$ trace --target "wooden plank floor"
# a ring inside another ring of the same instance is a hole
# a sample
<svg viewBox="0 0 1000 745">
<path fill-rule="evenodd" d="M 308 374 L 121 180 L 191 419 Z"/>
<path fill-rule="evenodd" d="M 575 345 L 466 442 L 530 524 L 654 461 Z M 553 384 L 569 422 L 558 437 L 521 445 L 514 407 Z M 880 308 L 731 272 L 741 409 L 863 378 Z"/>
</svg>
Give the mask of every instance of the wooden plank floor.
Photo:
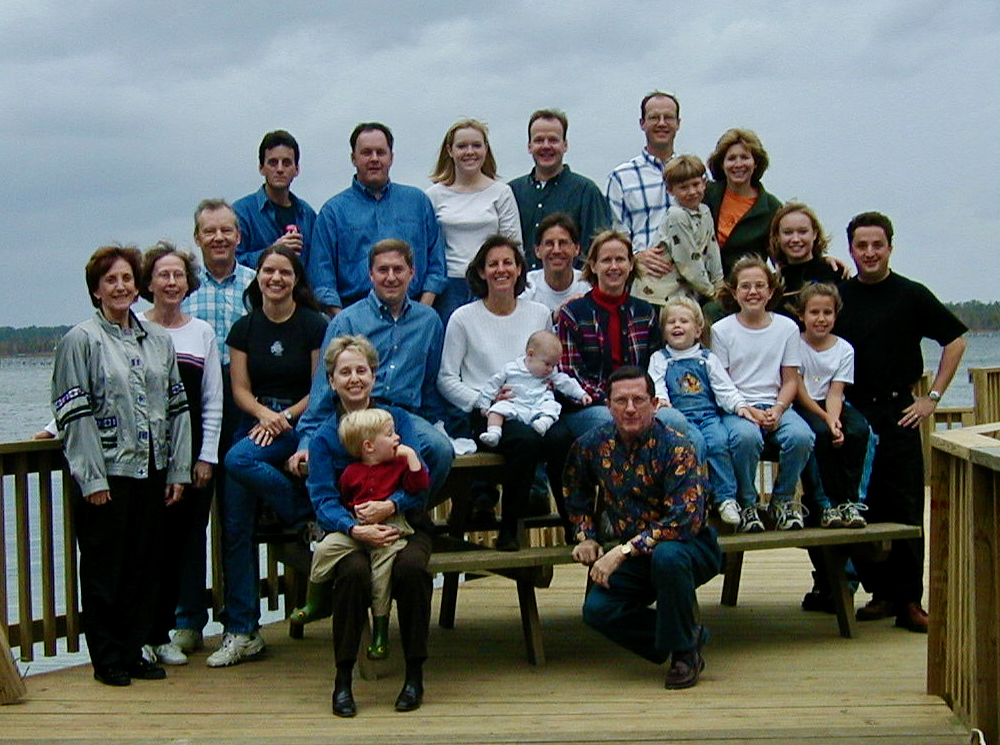
<svg viewBox="0 0 1000 745">
<path fill-rule="evenodd" d="M 417 712 L 399 715 L 390 709 L 402 680 L 397 645 L 379 680 L 355 682 L 358 718 L 340 721 L 330 714 L 332 656 L 328 623 L 311 624 L 301 642 L 289 639 L 283 624 L 263 630 L 270 649 L 265 660 L 226 669 L 207 669 L 202 651 L 187 667 L 170 669 L 167 682 L 136 682 L 128 689 L 112 689 L 95 683 L 87 666 L 27 678 L 28 700 L 0 709 L 0 743 L 294 743 L 547 743 L 580 742 L 769 743 L 968 743 L 968 732 L 940 699 L 924 694 L 926 638 L 892 627 L 891 621 L 861 624 L 858 638 L 842 639 L 832 616 L 800 611 L 799 602 L 810 581 L 804 551 L 790 549 L 747 554 L 740 607 L 720 607 L 721 577 L 700 590 L 701 614 L 714 635 L 706 650 L 707 668 L 697 688 L 674 692 L 662 689 L 663 670 L 620 650 L 582 625 L 579 612 L 585 573 L 579 566 L 556 567 L 553 587 L 538 592 L 548 666 L 534 669 L 525 662 L 514 584 L 496 577 L 468 583 L 460 590 L 457 627 L 449 632 L 432 625 L 425 705 Z"/>
</svg>

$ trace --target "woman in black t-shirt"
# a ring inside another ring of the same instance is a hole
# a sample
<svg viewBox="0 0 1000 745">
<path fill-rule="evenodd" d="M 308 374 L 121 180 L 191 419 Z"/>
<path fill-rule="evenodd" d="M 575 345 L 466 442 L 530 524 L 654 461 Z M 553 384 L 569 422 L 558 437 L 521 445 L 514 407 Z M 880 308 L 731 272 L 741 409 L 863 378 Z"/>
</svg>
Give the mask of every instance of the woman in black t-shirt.
<svg viewBox="0 0 1000 745">
<path fill-rule="evenodd" d="M 307 407 L 311 380 L 327 325 L 307 284 L 300 261 L 293 251 L 274 245 L 264 251 L 258 263 L 256 279 L 243 294 L 249 313 L 234 324 L 227 338 L 231 358 L 230 371 L 234 398 L 244 416 L 226 460 L 227 476 L 224 498 L 223 568 L 225 573 L 225 606 L 222 617 L 226 632 L 221 648 L 208 658 L 209 667 L 232 665 L 263 652 L 264 644 L 257 630 L 259 619 L 258 572 L 253 537 L 257 499 L 264 500 L 284 526 L 301 527 L 313 514 L 306 491 L 295 487 L 280 467 L 295 450 L 299 441 L 293 425 Z"/>
<path fill-rule="evenodd" d="M 807 205 L 796 202 L 789 202 L 777 210 L 771 223 L 769 234 L 769 253 L 783 280 L 784 290 L 783 298 L 775 310 L 799 322 L 799 293 L 808 284 L 825 283 L 837 286 L 846 278 L 843 264 L 825 255 L 828 245 L 828 240 L 816 215 Z"/>
</svg>

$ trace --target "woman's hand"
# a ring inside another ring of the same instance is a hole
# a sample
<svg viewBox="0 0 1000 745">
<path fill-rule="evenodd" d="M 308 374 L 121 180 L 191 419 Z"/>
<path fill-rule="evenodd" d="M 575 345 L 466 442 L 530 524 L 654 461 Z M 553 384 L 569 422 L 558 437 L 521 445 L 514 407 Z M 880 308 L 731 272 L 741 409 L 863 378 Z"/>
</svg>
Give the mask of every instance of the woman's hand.
<svg viewBox="0 0 1000 745">
<path fill-rule="evenodd" d="M 112 500 L 111 498 L 109 490 L 102 490 L 83 497 L 85 500 L 91 504 L 96 505 L 102 505 Z"/>
<path fill-rule="evenodd" d="M 495 403 L 503 400 L 507 400 L 515 398 L 515 394 L 511 387 L 512 386 L 504 385 L 499 390 L 493 401 Z"/>
<path fill-rule="evenodd" d="M 267 447 L 274 441 L 274 437 L 269 430 L 258 423 L 251 428 L 247 435 L 254 443 L 260 447 Z"/>
<path fill-rule="evenodd" d="M 199 459 L 194 466 L 192 473 L 192 483 L 195 488 L 203 488 L 208 484 L 212 477 L 213 469 L 213 465 Z"/>
<path fill-rule="evenodd" d="M 286 470 L 294 476 L 299 477 L 303 476 L 303 467 L 308 464 L 309 456 L 309 452 L 307 449 L 298 450 L 290 456 L 286 462 Z"/>
<path fill-rule="evenodd" d="M 350 532 L 351 537 L 366 545 L 374 548 L 385 547 L 390 545 L 400 538 L 400 532 L 398 528 L 379 524 L 372 524 L 368 525 L 355 525 Z"/>
<path fill-rule="evenodd" d="M 183 496 L 184 488 L 184 484 L 167 484 L 165 490 L 165 505 L 168 507 L 178 502 Z"/>
<path fill-rule="evenodd" d="M 356 516 L 361 523 L 365 525 L 371 525 L 380 524 L 396 512 L 396 504 L 390 500 L 379 500 L 367 502 L 357 506 L 355 509 Z"/>
<path fill-rule="evenodd" d="M 290 431 L 292 427 L 290 422 L 284 412 L 276 412 L 268 409 L 265 413 L 258 415 L 258 426 L 264 429 L 274 438 L 276 438 L 285 432 Z"/>
</svg>

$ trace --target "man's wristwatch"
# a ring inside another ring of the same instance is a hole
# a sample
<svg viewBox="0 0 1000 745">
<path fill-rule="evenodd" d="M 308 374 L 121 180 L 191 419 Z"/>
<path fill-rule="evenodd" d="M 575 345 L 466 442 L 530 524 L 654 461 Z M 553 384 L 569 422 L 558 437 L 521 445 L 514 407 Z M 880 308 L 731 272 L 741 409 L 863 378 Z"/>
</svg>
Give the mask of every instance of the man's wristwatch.
<svg viewBox="0 0 1000 745">
<path fill-rule="evenodd" d="M 627 559 L 631 554 L 633 550 L 633 545 L 630 543 L 626 543 L 619 546 L 621 553 Z"/>
<path fill-rule="evenodd" d="M 928 395 L 928 398 L 932 401 L 936 403 L 941 399 L 942 394 L 935 390 L 931 390 Z"/>
<path fill-rule="evenodd" d="M 282 412 L 284 416 L 289 423 L 292 423 L 293 419 L 292 415 L 290 411 L 290 410 L 287 409 Z"/>
</svg>

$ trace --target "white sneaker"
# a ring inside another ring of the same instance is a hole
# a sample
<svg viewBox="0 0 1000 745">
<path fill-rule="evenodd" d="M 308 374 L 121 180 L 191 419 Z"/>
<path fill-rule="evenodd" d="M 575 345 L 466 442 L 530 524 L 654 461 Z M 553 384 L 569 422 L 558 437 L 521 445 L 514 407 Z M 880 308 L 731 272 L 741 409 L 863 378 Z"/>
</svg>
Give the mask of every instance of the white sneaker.
<svg viewBox="0 0 1000 745">
<path fill-rule="evenodd" d="M 154 666 L 158 661 L 157 655 L 152 646 L 147 644 L 142 646 L 141 651 L 142 659 Z"/>
<path fill-rule="evenodd" d="M 799 530 L 804 528 L 804 518 L 805 509 L 800 503 L 794 502 L 778 502 L 773 504 L 773 508 L 776 520 L 776 529 L 780 531 L 795 530 Z"/>
<path fill-rule="evenodd" d="M 207 658 L 206 663 L 209 667 L 220 667 L 238 664 L 243 661 L 251 659 L 263 652 L 265 648 L 264 642 L 258 630 L 248 634 L 225 634 L 219 649 Z"/>
<path fill-rule="evenodd" d="M 194 629 L 177 629 L 174 633 L 172 639 L 172 644 L 185 654 L 189 654 L 195 651 L 202 649 L 204 645 L 202 633 Z"/>
<path fill-rule="evenodd" d="M 172 642 L 155 647 L 154 651 L 160 663 L 167 665 L 184 665 L 188 663 L 188 658 L 178 645 Z"/>
<path fill-rule="evenodd" d="M 740 507 L 736 500 L 732 499 L 727 499 L 718 507 L 719 515 L 723 522 L 732 525 L 739 525 L 741 521 L 741 512 Z"/>
</svg>

